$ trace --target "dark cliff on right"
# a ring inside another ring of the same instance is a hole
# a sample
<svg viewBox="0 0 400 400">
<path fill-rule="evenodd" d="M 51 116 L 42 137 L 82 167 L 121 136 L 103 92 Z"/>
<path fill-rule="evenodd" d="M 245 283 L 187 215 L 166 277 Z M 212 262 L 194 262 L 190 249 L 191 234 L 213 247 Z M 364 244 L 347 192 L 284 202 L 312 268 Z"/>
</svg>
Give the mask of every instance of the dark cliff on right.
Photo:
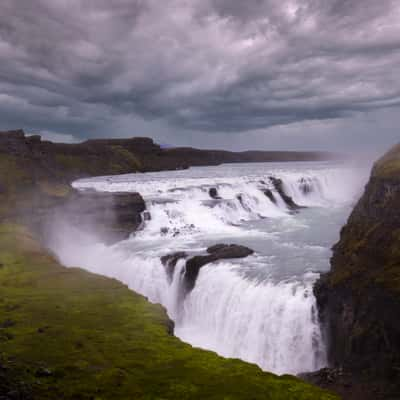
<svg viewBox="0 0 400 400">
<path fill-rule="evenodd" d="M 349 399 L 400 399 L 400 144 L 393 148 L 374 164 L 370 179 L 361 198 L 358 202 L 341 232 L 339 242 L 334 246 L 330 272 L 322 276 L 314 288 L 322 322 L 326 329 L 329 363 L 341 374 L 350 376 L 346 384 Z"/>
</svg>

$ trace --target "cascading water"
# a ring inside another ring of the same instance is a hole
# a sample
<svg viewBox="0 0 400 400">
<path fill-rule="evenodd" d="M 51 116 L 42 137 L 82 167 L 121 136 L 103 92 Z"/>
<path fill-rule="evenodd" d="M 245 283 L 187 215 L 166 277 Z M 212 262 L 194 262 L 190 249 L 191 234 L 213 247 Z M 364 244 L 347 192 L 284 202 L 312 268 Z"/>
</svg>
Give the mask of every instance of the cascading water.
<svg viewBox="0 0 400 400">
<path fill-rule="evenodd" d="M 128 239 L 110 247 L 96 241 L 92 235 L 77 231 L 66 235 L 67 225 L 54 232 L 51 246 L 65 265 L 78 265 L 94 272 L 119 279 L 132 289 L 148 297 L 150 301 L 163 304 L 175 323 L 175 334 L 183 340 L 199 347 L 213 350 L 226 357 L 236 357 L 258 364 L 261 368 L 278 373 L 296 373 L 318 369 L 326 365 L 325 349 L 318 319 L 312 287 L 320 272 L 328 269 L 330 250 L 349 211 L 350 205 L 359 193 L 366 177 L 359 169 L 336 166 L 327 163 L 267 164 L 262 163 L 195 168 L 191 170 L 97 178 L 74 182 L 74 186 L 80 189 L 91 188 L 102 191 L 139 191 L 145 199 L 149 218 L 140 230 Z M 187 252 L 187 257 L 204 251 L 208 246 L 217 243 L 235 243 L 245 245 L 255 250 L 254 255 L 242 259 L 218 261 L 207 265 L 201 269 L 194 288 L 188 294 L 183 291 L 184 259 L 180 259 L 169 273 L 159 259 L 164 255 L 179 251 Z M 298 206 L 306 206 L 295 213 L 279 194 L 279 189 L 272 183 L 271 176 L 281 179 L 283 190 Z"/>
</svg>

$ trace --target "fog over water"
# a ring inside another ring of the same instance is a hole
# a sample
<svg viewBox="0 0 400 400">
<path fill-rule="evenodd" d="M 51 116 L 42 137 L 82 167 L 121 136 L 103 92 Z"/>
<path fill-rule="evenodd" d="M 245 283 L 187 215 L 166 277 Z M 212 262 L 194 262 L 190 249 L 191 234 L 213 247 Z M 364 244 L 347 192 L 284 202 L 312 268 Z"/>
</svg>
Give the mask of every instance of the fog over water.
<svg viewBox="0 0 400 400">
<path fill-rule="evenodd" d="M 90 271 L 116 278 L 154 302 L 162 304 L 175 322 L 175 335 L 192 345 L 215 351 L 223 356 L 240 358 L 259 365 L 262 369 L 278 373 L 296 373 L 318 369 L 326 365 L 325 343 L 319 322 L 312 287 L 320 272 L 329 270 L 330 247 L 338 240 L 340 229 L 361 192 L 368 176 L 368 168 L 331 162 L 305 163 L 276 163 L 228 164 L 215 167 L 196 167 L 188 170 L 92 178 L 73 182 L 77 189 L 93 188 L 99 191 L 129 191 L 142 193 L 151 219 L 143 222 L 143 226 L 128 239 L 111 246 L 98 242 L 95 232 L 85 233 L 71 227 L 66 223 L 54 226 L 50 245 L 64 265 L 82 267 Z M 201 269 L 193 290 L 185 294 L 182 289 L 185 260 L 179 260 L 171 277 L 159 257 L 178 251 L 185 251 L 190 255 L 205 251 L 207 247 L 217 243 L 233 243 L 245 245 L 253 249 L 256 253 L 243 259 L 225 260 L 208 264 Z M 282 179 L 284 191 L 298 204 L 305 207 L 296 212 L 290 210 L 271 183 L 270 176 Z M 219 199 L 212 199 L 208 192 L 212 188 L 216 189 Z M 275 203 L 265 194 L 268 188 L 274 193 Z"/>
</svg>

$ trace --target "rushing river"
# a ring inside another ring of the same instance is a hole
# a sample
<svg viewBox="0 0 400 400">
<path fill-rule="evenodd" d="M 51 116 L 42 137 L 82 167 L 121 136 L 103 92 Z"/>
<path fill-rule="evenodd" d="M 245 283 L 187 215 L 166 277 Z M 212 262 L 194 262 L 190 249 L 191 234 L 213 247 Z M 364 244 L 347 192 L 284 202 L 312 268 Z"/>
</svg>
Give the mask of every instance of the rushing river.
<svg viewBox="0 0 400 400">
<path fill-rule="evenodd" d="M 93 188 L 99 191 L 132 191 L 142 193 L 151 219 L 145 221 L 143 227 L 128 239 L 112 246 L 107 246 L 82 233 L 55 236 L 53 248 L 66 266 L 78 265 L 94 272 L 119 279 L 132 289 L 148 297 L 150 301 L 163 304 L 175 323 L 175 334 L 184 341 L 198 347 L 212 350 L 223 356 L 239 358 L 259 365 L 262 369 L 278 373 L 296 373 L 318 369 L 326 365 L 325 344 L 318 320 L 315 300 L 312 287 L 320 272 L 329 270 L 330 247 L 338 240 L 340 228 L 344 223 L 366 180 L 365 169 L 330 163 L 259 163 L 255 164 L 230 164 L 214 167 L 200 167 L 187 170 L 93 178 L 73 182 L 77 189 Z M 183 297 L 181 289 L 185 260 L 179 261 L 171 279 L 160 261 L 161 256 L 178 251 L 196 254 L 217 243 L 232 243 L 246 245 L 256 252 L 245 259 L 225 260 L 206 265 L 201 270 L 193 290 Z M 271 183 L 269 176 L 280 178 L 286 193 L 298 204 L 307 207 L 295 212 L 290 211 Z M 209 192 L 210 188 L 215 188 L 219 199 L 211 199 Z M 269 188 L 274 195 L 275 203 L 265 193 Z"/>
</svg>

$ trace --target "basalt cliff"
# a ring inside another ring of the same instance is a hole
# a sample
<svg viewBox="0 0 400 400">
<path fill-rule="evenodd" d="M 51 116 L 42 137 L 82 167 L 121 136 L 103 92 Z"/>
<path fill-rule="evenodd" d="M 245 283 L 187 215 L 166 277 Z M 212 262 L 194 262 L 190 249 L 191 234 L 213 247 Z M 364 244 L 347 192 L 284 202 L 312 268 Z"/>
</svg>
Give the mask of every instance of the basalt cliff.
<svg viewBox="0 0 400 400">
<path fill-rule="evenodd" d="M 342 230 L 339 242 L 334 246 L 330 272 L 322 277 L 314 286 L 322 321 L 326 329 L 330 364 L 343 376 L 349 375 L 344 390 L 347 399 L 400 399 L 400 206 L 400 145 L 398 145 L 375 163 L 365 191 Z M 331 377 L 331 382 L 335 382 L 335 376 Z"/>
</svg>

